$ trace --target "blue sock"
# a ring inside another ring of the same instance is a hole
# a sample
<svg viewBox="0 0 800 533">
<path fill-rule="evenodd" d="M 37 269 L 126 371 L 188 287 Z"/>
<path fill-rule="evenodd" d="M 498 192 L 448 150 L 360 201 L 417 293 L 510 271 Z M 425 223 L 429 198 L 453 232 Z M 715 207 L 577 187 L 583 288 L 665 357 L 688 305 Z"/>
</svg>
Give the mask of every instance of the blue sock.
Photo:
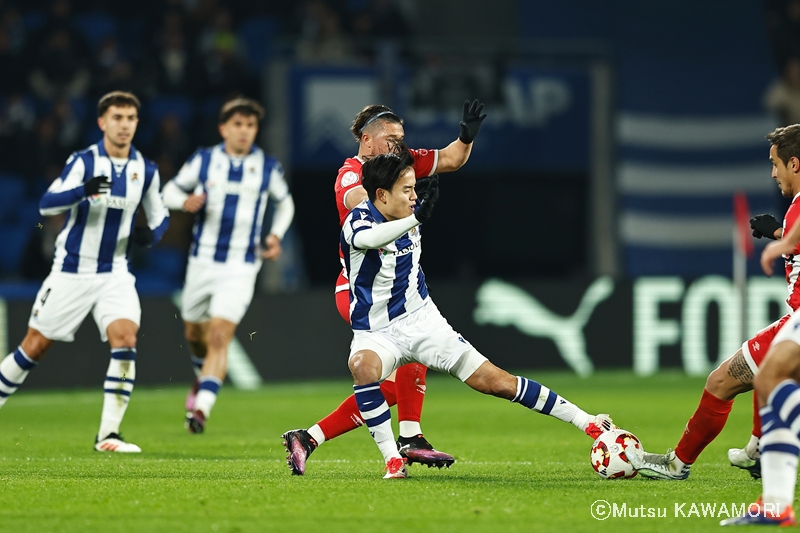
<svg viewBox="0 0 800 533">
<path fill-rule="evenodd" d="M 15 392 L 27 376 L 30 370 L 36 367 L 37 362 L 29 358 L 20 345 L 16 350 L 4 358 L 0 363 L 0 408 L 6 402 L 9 396 Z"/>
<path fill-rule="evenodd" d="M 387 462 L 392 458 L 399 458 L 391 423 L 391 414 L 387 403 L 380 388 L 380 383 L 376 382 L 365 385 L 354 385 L 355 398 L 362 417 L 381 452 Z"/>
</svg>

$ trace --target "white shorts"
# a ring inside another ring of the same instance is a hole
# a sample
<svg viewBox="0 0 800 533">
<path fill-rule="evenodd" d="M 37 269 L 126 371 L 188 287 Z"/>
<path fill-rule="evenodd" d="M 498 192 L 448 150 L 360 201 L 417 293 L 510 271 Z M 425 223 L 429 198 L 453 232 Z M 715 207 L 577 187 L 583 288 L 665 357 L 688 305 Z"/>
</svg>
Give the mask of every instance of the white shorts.
<svg viewBox="0 0 800 533">
<path fill-rule="evenodd" d="M 382 362 L 382 370 L 381 381 L 385 379 L 397 368 L 410 362 L 418 362 L 432 369 L 451 374 L 465 382 L 487 359 L 449 325 L 449 324 L 429 297 L 422 307 L 401 317 L 382 329 L 370 331 L 355 330 L 350 350 L 350 357 L 360 350 L 371 350 L 378 354 Z"/>
<path fill-rule="evenodd" d="M 770 346 L 774 348 L 779 342 L 790 341 L 796 344 L 800 345 L 800 312 L 795 312 L 783 325 L 775 336 Z"/>
<path fill-rule="evenodd" d="M 141 309 L 139 299 L 135 286 L 135 277 L 128 272 L 119 272 L 92 274 L 78 274 L 58 272 L 51 272 L 44 281 L 36 297 L 29 320 L 28 325 L 50 340 L 70 342 L 74 340 L 74 334 L 90 311 L 98 327 L 102 341 L 107 341 L 107 328 L 113 322 L 120 319 L 130 320 L 139 326 L 141 318 Z"/>
<path fill-rule="evenodd" d="M 181 316 L 186 322 L 199 323 L 206 322 L 213 317 L 222 318 L 238 325 L 246 312 L 252 300 L 260 263 L 248 264 L 226 264 L 208 263 L 190 260 L 187 269 L 181 304 Z"/>
</svg>

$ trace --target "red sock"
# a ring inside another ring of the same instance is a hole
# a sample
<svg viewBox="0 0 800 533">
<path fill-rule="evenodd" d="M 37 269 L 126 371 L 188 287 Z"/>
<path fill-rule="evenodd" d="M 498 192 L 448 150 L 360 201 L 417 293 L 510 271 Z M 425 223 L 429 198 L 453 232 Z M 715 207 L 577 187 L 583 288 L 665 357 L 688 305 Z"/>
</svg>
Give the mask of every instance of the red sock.
<svg viewBox="0 0 800 533">
<path fill-rule="evenodd" d="M 398 414 L 398 420 L 403 421 L 420 422 L 424 399 L 426 382 L 425 378 L 427 371 L 427 367 L 418 363 L 409 363 L 398 368 L 396 374 L 396 378 Z"/>
<path fill-rule="evenodd" d="M 733 401 L 726 401 L 716 397 L 704 389 L 698 408 L 688 422 L 683 435 L 675 449 L 675 453 L 682 462 L 689 464 L 694 463 L 697 458 L 707 445 L 715 439 L 724 427 L 732 407 Z"/>
<path fill-rule="evenodd" d="M 330 440 L 356 428 L 364 424 L 354 395 L 353 393 L 345 400 L 331 413 L 317 423 L 322 430 L 326 440 Z M 395 382 L 385 381 L 381 385 L 381 390 L 389 407 L 393 406 L 397 403 Z"/>
<path fill-rule="evenodd" d="M 757 395 L 755 389 L 753 392 L 753 424 L 752 435 L 760 438 L 762 434 L 761 427 L 761 421 L 760 417 L 758 400 Z"/>
</svg>

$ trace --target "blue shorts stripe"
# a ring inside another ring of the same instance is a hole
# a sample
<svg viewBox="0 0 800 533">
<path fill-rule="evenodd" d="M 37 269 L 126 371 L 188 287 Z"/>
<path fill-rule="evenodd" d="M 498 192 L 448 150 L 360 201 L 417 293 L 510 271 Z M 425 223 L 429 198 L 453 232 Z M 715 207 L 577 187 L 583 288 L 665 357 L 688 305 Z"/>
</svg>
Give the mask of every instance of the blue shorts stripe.
<svg viewBox="0 0 800 533">
<path fill-rule="evenodd" d="M 382 414 L 370 419 L 365 419 L 366 425 L 369 427 L 374 427 L 379 425 L 391 419 L 391 414 L 388 408 Z"/>
<path fill-rule="evenodd" d="M 550 390 L 548 398 L 544 406 L 541 411 L 542 413 L 546 414 L 550 414 L 551 411 L 555 403 L 557 398 L 557 394 Z"/>
<path fill-rule="evenodd" d="M 792 454 L 796 456 L 800 453 L 800 449 L 795 445 L 783 443 L 777 443 L 773 444 L 767 444 L 762 446 L 762 454 L 769 452 L 779 452 Z"/>
<path fill-rule="evenodd" d="M 130 397 L 131 393 L 132 392 L 122 389 L 110 389 L 106 388 L 103 393 L 122 395 Z"/>
<path fill-rule="evenodd" d="M 770 404 L 774 412 L 779 414 L 785 402 L 791 393 L 798 389 L 797 384 L 790 382 L 782 382 L 773 393 Z"/>
</svg>

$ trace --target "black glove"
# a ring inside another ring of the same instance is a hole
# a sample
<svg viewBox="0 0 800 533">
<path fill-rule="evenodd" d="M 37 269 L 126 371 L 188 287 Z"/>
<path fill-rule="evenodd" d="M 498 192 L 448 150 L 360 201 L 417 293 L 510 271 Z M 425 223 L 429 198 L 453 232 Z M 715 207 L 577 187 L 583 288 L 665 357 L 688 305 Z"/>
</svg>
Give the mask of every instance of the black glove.
<svg viewBox="0 0 800 533">
<path fill-rule="evenodd" d="M 760 214 L 750 219 L 750 226 L 753 231 L 752 235 L 757 238 L 767 237 L 767 238 L 775 240 L 774 232 L 782 227 L 780 223 L 771 215 L 767 214 Z"/>
<path fill-rule="evenodd" d="M 438 176 L 436 175 L 429 178 L 429 182 L 423 195 L 420 196 L 421 201 L 415 212 L 415 216 L 420 223 L 425 222 L 431 217 L 434 205 L 439 196 L 438 181 Z"/>
<path fill-rule="evenodd" d="M 86 197 L 90 196 L 107 193 L 110 191 L 111 185 L 111 180 L 106 176 L 95 176 L 84 184 L 84 192 Z"/>
<path fill-rule="evenodd" d="M 460 123 L 460 132 L 459 139 L 465 144 L 469 144 L 473 142 L 479 131 L 483 120 L 486 118 L 487 114 L 481 114 L 484 108 L 484 104 L 480 103 L 476 98 L 470 106 L 469 101 L 465 101 L 463 106 L 462 119 Z"/>
<path fill-rule="evenodd" d="M 145 248 L 151 246 L 154 240 L 153 231 L 147 226 L 138 226 L 133 229 L 132 238 L 133 242 L 139 246 Z"/>
<path fill-rule="evenodd" d="M 415 189 L 416 194 L 420 201 L 425 193 L 431 181 L 434 177 L 438 179 L 438 175 L 434 174 L 433 176 L 420 178 L 416 180 Z"/>
</svg>

